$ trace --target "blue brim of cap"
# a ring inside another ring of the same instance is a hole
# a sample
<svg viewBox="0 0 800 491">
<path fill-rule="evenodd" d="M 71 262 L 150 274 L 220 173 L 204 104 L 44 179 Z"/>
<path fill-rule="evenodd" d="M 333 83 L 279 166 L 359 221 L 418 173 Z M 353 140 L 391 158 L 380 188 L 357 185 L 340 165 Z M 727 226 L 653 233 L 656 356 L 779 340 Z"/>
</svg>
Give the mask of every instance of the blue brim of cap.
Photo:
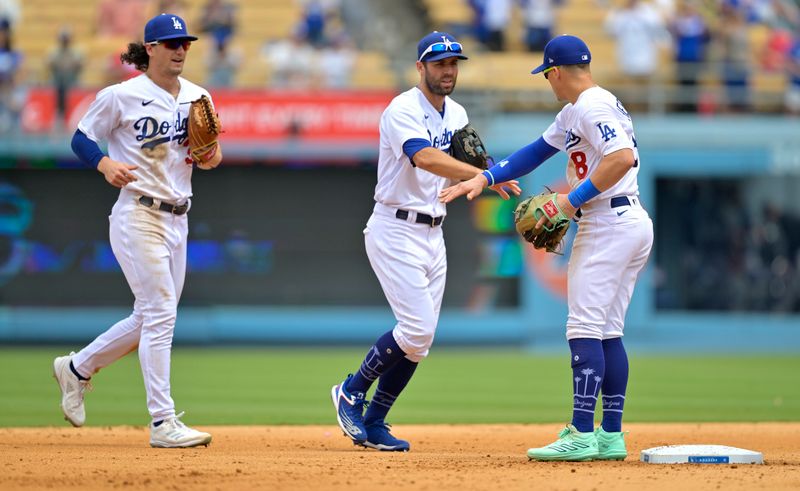
<svg viewBox="0 0 800 491">
<path fill-rule="evenodd" d="M 425 62 L 436 61 L 452 57 L 456 57 L 467 61 L 468 57 L 460 53 L 448 51 L 448 52 L 439 53 L 433 56 L 426 58 L 421 61 Z"/>
<path fill-rule="evenodd" d="M 173 39 L 183 39 L 191 41 L 195 41 L 199 39 L 198 37 L 182 34 L 176 34 L 174 35 L 164 36 L 157 39 L 151 42 L 160 41 L 161 41 Z"/>
<path fill-rule="evenodd" d="M 541 72 L 550 67 L 548 64 L 542 64 L 531 71 L 531 74 L 537 74 Z"/>
</svg>

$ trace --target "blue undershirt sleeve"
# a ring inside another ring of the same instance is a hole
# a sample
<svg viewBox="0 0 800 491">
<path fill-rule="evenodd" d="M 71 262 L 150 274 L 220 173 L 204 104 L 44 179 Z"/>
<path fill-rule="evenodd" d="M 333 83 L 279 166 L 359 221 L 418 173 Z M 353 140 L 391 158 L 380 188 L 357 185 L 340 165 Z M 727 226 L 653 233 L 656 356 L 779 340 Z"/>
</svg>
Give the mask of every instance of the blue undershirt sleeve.
<svg viewBox="0 0 800 491">
<path fill-rule="evenodd" d="M 490 185 L 515 179 L 529 173 L 535 169 L 545 161 L 560 151 L 553 147 L 546 142 L 542 136 L 532 143 L 518 150 L 489 169 L 483 172 Z"/>
<path fill-rule="evenodd" d="M 92 140 L 79 130 L 76 130 L 71 142 L 71 146 L 73 151 L 79 159 L 87 165 L 96 169 L 100 161 L 105 155 L 100 149 L 97 143 Z"/>
<path fill-rule="evenodd" d="M 411 161 L 412 166 L 416 167 L 413 161 L 413 156 L 418 152 L 424 148 L 433 146 L 430 141 L 422 138 L 411 138 L 403 143 L 403 151 L 408 157 Z"/>
</svg>

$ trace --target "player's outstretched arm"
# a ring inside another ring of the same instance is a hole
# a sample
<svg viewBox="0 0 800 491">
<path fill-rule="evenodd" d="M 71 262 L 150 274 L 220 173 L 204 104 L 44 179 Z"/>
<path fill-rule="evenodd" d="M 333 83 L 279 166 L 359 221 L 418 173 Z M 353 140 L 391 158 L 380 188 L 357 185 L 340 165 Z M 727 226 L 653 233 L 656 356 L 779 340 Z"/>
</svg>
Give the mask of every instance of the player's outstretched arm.
<svg viewBox="0 0 800 491">
<path fill-rule="evenodd" d="M 138 180 L 134 174 L 130 171 L 137 170 L 139 166 L 127 164 L 113 160 L 106 156 L 99 161 L 97 168 L 104 176 L 107 182 L 116 187 L 121 188 L 127 184 Z"/>
<path fill-rule="evenodd" d="M 439 201 L 443 203 L 448 203 L 461 196 L 466 195 L 467 199 L 471 200 L 480 195 L 484 188 L 488 186 L 488 182 L 486 178 L 483 174 L 479 174 L 470 179 L 444 189 L 439 193 Z M 511 194 L 518 196 L 521 194 L 521 189 L 517 180 L 512 180 L 488 187 L 497 193 L 504 199 L 509 199 Z"/>
<path fill-rule="evenodd" d="M 418 168 L 430 172 L 439 176 L 455 180 L 467 180 L 479 174 L 483 170 L 458 160 L 438 149 L 433 147 L 425 147 L 415 153 L 412 158 L 413 164 Z"/>
</svg>

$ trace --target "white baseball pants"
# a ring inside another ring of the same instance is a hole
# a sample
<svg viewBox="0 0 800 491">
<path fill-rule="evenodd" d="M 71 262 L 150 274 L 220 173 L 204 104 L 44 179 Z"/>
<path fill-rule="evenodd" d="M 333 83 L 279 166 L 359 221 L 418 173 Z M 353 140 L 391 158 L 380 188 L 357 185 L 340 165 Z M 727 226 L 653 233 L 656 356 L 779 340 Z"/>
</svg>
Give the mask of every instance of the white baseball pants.
<svg viewBox="0 0 800 491">
<path fill-rule="evenodd" d="M 127 318 L 118 322 L 74 356 L 73 364 L 78 372 L 88 377 L 137 348 L 146 391 L 148 411 L 155 422 L 175 415 L 174 403 L 170 394 L 170 369 L 171 349 L 178 304 L 184 283 L 186 266 L 188 219 L 186 214 L 180 216 L 142 206 L 135 200 L 139 197 L 123 189 L 110 217 L 110 244 L 135 298 L 133 313 Z"/>
<path fill-rule="evenodd" d="M 646 263 L 653 244 L 653 223 L 637 197 L 630 196 L 629 205 L 611 208 L 607 199 L 581 208 L 583 215 L 579 220 L 578 231 L 575 238 L 568 268 L 568 316 L 566 334 L 567 339 L 583 338 L 606 339 L 623 336 L 624 320 L 638 276 Z"/>
<path fill-rule="evenodd" d="M 396 209 L 377 203 L 364 231 L 367 255 L 397 321 L 393 331 L 394 338 L 409 360 L 419 362 L 427 355 L 432 344 L 439 317 L 444 289 L 447 266 L 445 245 L 441 226 L 432 227 L 428 225 L 415 223 L 416 213 L 410 212 L 407 221 L 395 217 Z"/>
</svg>

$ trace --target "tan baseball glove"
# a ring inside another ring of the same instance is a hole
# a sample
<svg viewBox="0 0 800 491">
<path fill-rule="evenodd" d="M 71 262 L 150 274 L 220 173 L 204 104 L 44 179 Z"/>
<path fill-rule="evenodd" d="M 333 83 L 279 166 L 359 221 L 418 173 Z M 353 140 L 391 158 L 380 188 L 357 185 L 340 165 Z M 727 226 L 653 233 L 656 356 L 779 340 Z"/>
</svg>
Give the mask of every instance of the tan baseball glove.
<svg viewBox="0 0 800 491">
<path fill-rule="evenodd" d="M 218 139 L 219 135 L 222 131 L 221 123 L 217 114 L 210 100 L 206 95 L 202 95 L 199 99 L 192 101 L 189 112 L 188 125 L 188 136 L 191 155 L 196 164 L 201 166 L 207 163 L 215 156 L 218 146 Z"/>
</svg>

